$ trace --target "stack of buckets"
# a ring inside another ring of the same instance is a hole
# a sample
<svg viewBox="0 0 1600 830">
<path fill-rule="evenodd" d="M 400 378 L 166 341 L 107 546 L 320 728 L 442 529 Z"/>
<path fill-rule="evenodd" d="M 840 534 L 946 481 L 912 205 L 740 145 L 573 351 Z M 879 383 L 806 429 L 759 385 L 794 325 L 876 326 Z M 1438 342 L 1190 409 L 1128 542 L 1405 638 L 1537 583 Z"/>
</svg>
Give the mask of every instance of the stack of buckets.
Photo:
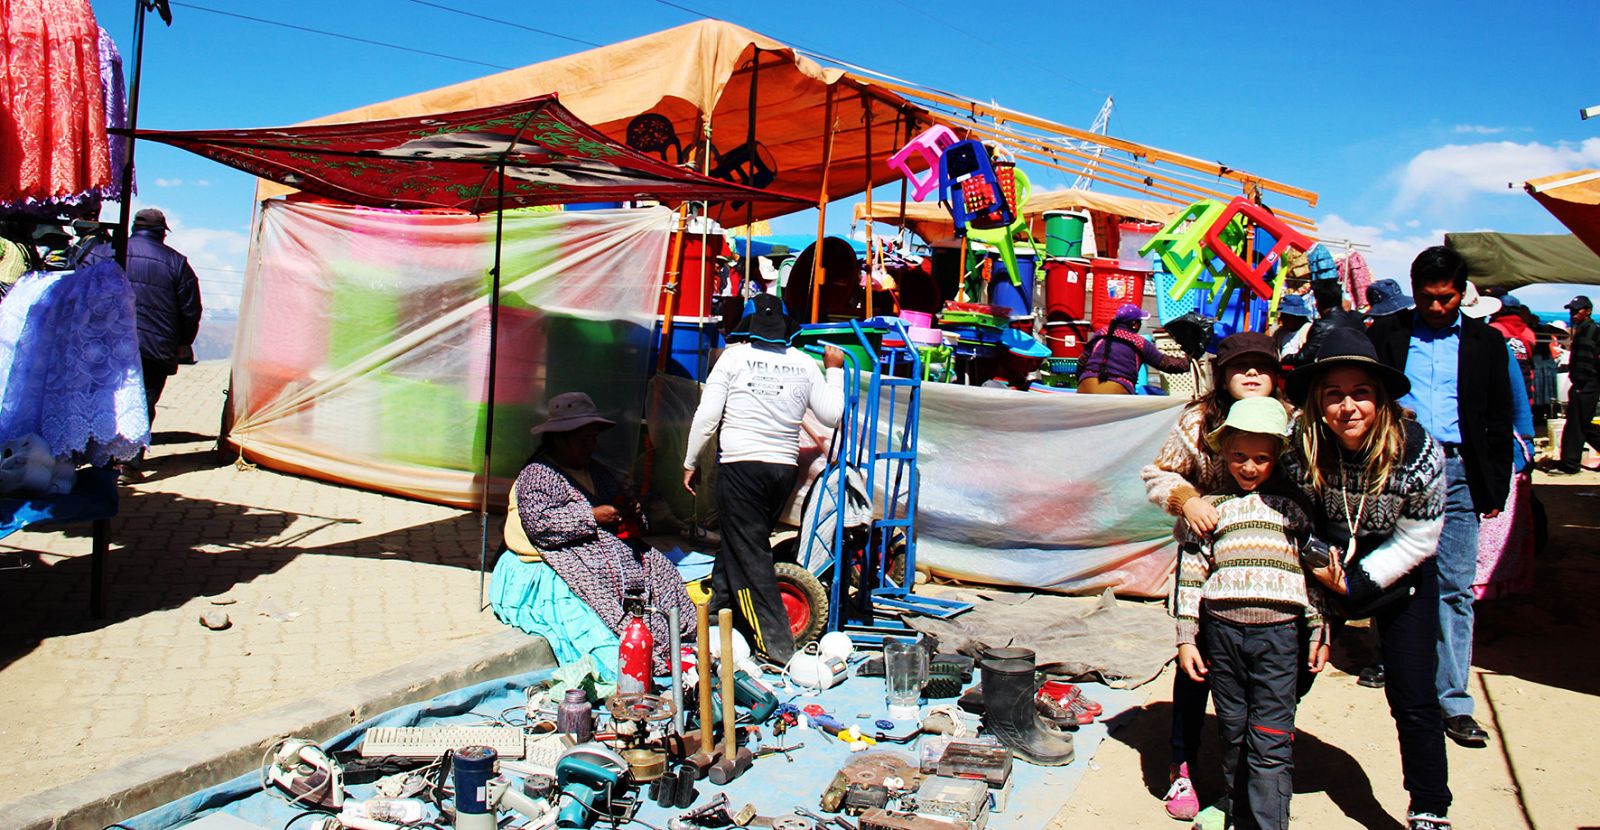
<svg viewBox="0 0 1600 830">
<path fill-rule="evenodd" d="M 1084 256 L 1083 241 L 1090 216 L 1085 210 L 1047 211 L 1044 215 L 1046 235 L 1044 273 L 1044 336 L 1052 356 L 1045 363 L 1041 381 L 1052 386 L 1075 386 L 1079 359 L 1092 326 L 1088 323 L 1087 302 L 1092 261 Z"/>
<path fill-rule="evenodd" d="M 677 300 L 674 309 L 670 343 L 662 340 L 668 294 L 663 290 L 659 303 L 652 341 L 657 348 L 669 352 L 664 371 L 670 374 L 703 382 L 709 374 L 712 351 L 723 346 L 715 297 L 723 287 L 726 264 L 725 236 L 722 228 L 715 222 L 696 216 L 688 219 L 677 263 L 679 275 Z M 656 356 L 652 354 L 651 367 L 656 366 Z M 669 262 L 667 272 L 674 270 Z M 664 276 L 663 287 L 669 283 Z"/>
</svg>

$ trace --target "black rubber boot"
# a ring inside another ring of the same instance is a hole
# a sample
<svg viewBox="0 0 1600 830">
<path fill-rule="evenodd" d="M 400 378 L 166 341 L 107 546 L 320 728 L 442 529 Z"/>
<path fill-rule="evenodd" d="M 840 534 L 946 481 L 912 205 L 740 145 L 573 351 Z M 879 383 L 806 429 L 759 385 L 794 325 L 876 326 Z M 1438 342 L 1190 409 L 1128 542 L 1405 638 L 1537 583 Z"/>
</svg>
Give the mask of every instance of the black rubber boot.
<svg viewBox="0 0 1600 830">
<path fill-rule="evenodd" d="M 1032 650 L 1020 648 L 986 649 L 978 662 L 981 673 L 981 686 L 985 710 L 984 723 L 991 732 L 1020 759 L 1040 766 L 1056 766 L 1073 762 L 1075 755 L 1072 737 L 1047 728 L 1037 714 L 1035 701 L 1038 685 L 1035 675 L 1035 655 Z"/>
</svg>

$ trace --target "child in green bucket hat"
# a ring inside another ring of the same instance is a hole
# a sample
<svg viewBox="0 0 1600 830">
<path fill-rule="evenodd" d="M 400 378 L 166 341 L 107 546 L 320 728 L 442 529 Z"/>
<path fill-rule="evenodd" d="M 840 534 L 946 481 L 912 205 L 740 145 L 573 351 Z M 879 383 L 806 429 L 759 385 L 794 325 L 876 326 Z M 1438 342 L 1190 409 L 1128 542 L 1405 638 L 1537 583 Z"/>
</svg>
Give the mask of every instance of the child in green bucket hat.
<svg viewBox="0 0 1600 830">
<path fill-rule="evenodd" d="M 1225 462 L 1229 479 L 1217 493 L 1205 497 L 1217 511 L 1217 525 L 1207 538 L 1181 526 L 1177 608 L 1178 667 L 1197 682 L 1209 682 L 1219 725 L 1224 795 L 1198 815 L 1193 827 L 1214 830 L 1231 827 L 1235 807 L 1248 811 L 1262 830 L 1281 830 L 1288 826 L 1293 764 L 1293 740 L 1300 662 L 1316 673 L 1326 663 L 1327 651 L 1318 583 L 1307 579 L 1300 562 L 1301 542 L 1310 535 L 1310 522 L 1293 487 L 1277 471 L 1278 459 L 1289 438 L 1289 421 L 1284 406 L 1272 397 L 1236 400 L 1222 425 L 1205 435 L 1206 444 Z M 1236 806 L 1232 797 L 1235 792 L 1248 795 Z"/>
</svg>

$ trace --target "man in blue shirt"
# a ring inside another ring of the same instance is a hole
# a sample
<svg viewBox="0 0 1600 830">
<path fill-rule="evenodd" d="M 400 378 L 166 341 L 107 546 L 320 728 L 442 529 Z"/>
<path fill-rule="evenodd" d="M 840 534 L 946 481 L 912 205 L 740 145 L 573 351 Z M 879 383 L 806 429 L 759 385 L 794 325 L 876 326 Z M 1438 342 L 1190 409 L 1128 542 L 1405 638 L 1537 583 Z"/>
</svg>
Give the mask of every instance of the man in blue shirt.
<svg viewBox="0 0 1600 830">
<path fill-rule="evenodd" d="M 1510 487 L 1512 451 L 1510 377 L 1504 338 L 1484 322 L 1461 315 L 1459 310 L 1467 289 L 1467 265 L 1458 253 L 1437 245 L 1422 252 L 1412 264 L 1411 277 L 1415 309 L 1378 319 L 1368 331 L 1381 361 L 1405 372 L 1413 388 L 1401 401 L 1444 449 L 1446 488 L 1445 525 L 1436 557 L 1440 589 L 1440 633 L 1437 652 L 1437 682 L 1447 735 L 1463 746 L 1486 747 L 1488 735 L 1473 718 L 1474 702 L 1468 690 L 1473 632 L 1472 586 L 1476 575 L 1479 517 L 1495 517 L 1503 507 Z"/>
</svg>

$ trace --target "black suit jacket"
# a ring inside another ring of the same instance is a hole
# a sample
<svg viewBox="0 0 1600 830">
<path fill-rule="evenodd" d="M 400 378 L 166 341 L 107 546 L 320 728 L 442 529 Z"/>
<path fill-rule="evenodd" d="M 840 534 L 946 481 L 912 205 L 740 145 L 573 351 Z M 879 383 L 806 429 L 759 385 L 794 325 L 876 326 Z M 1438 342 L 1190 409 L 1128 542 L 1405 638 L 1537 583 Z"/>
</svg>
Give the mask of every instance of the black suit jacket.
<svg viewBox="0 0 1600 830">
<path fill-rule="evenodd" d="M 1511 395 L 1507 352 L 1503 336 L 1484 322 L 1462 316 L 1458 368 L 1458 414 L 1463 443 L 1461 453 L 1475 510 L 1480 513 L 1502 509 L 1509 491 L 1512 463 Z M 1368 331 L 1380 361 L 1401 371 L 1405 371 L 1414 320 L 1414 310 L 1408 310 L 1377 319 Z"/>
</svg>

